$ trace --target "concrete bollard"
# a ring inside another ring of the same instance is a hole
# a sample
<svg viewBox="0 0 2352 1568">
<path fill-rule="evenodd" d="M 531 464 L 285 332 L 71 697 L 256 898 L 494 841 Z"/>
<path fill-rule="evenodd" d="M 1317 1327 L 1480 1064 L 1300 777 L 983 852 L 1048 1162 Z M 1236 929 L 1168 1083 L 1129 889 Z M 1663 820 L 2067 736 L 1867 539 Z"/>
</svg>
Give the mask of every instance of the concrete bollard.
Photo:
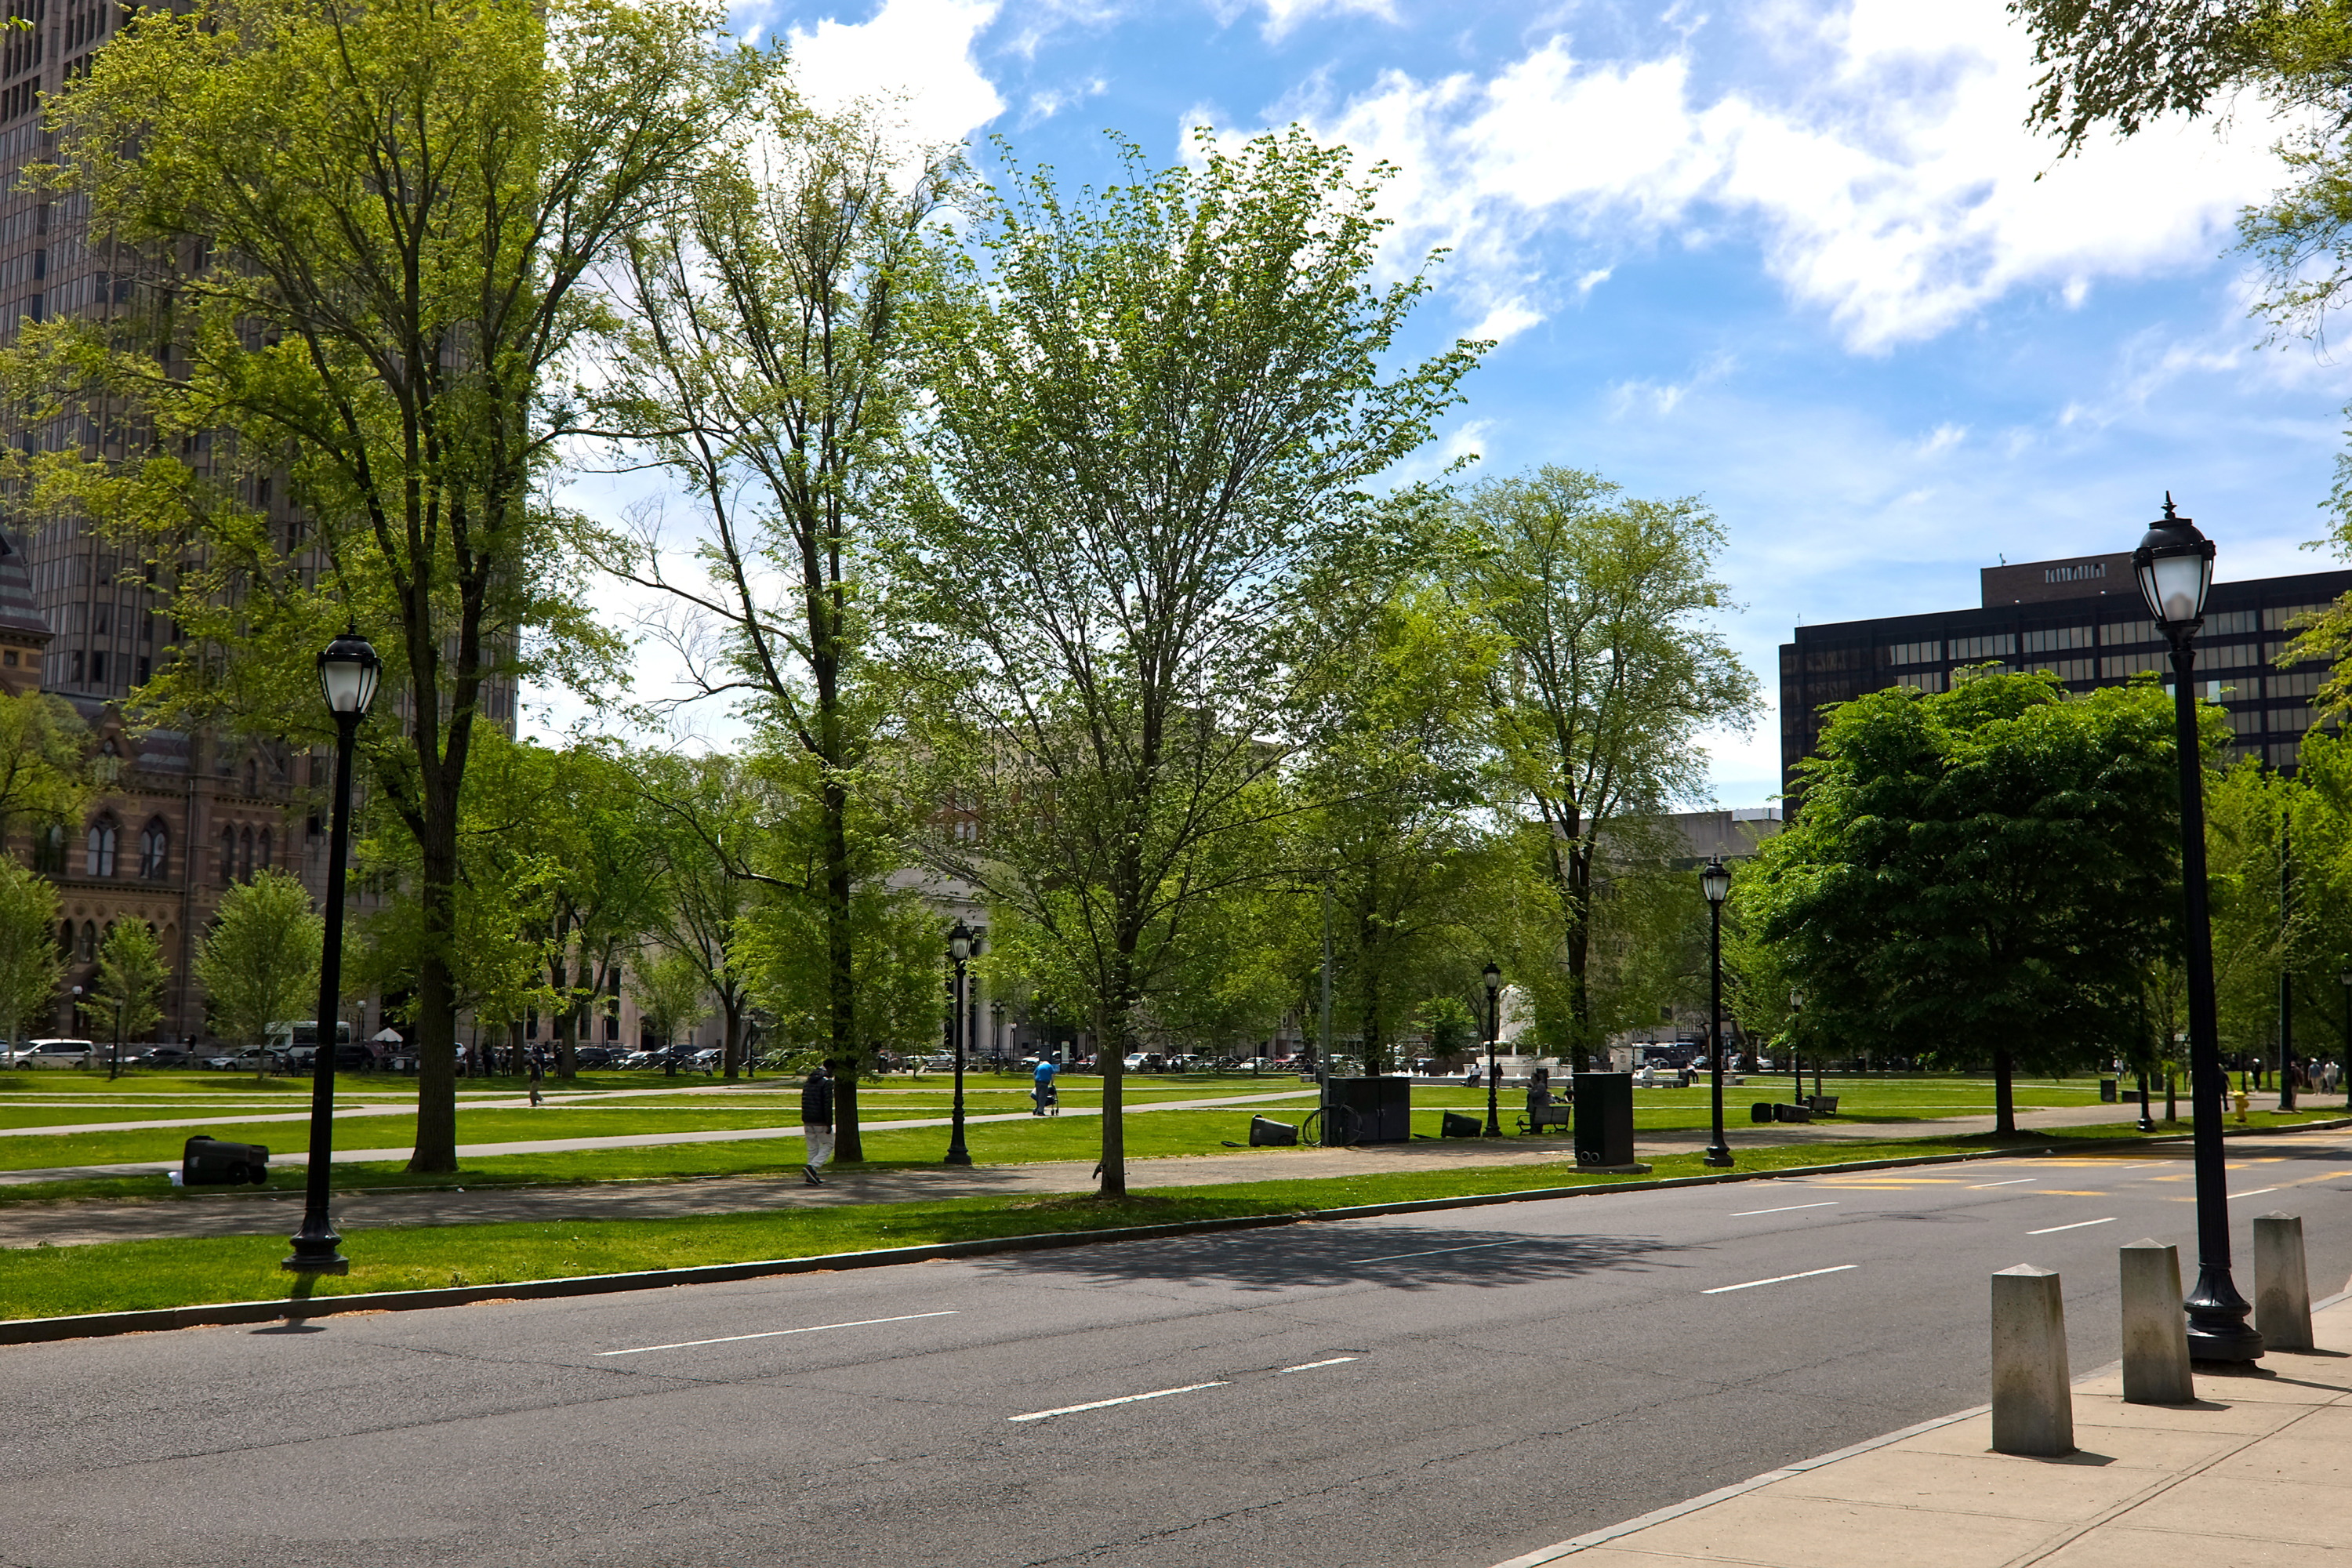
<svg viewBox="0 0 2352 1568">
<path fill-rule="evenodd" d="M 2187 1404 L 2195 1399 L 2187 1337 L 2177 1247 L 2145 1238 L 2119 1248 L 2120 1258 L 2124 1399 L 2127 1402 L 2155 1405 Z"/>
<path fill-rule="evenodd" d="M 2000 1453 L 2055 1458 L 2074 1452 L 2070 1384 L 2060 1274 L 2029 1265 L 2020 1265 L 1991 1275 L 1992 1447 Z"/>
<path fill-rule="evenodd" d="M 2256 1326 L 2267 1349 L 2308 1350 L 2315 1346 L 2301 1217 L 2273 1213 L 2253 1220 Z"/>
</svg>

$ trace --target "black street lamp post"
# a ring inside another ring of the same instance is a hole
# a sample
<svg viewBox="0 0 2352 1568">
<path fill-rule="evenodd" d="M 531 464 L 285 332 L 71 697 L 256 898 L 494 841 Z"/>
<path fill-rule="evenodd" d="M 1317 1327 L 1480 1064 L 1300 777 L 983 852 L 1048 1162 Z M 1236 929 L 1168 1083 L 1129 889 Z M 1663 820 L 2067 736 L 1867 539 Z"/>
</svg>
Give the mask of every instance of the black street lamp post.
<svg viewBox="0 0 2352 1568">
<path fill-rule="evenodd" d="M 1704 1155 L 1704 1163 L 1711 1167 L 1728 1167 L 1734 1163 L 1727 1142 L 1723 1105 L 1723 1044 L 1720 949 L 1721 912 L 1731 886 L 1731 873 L 1718 857 L 1711 857 L 1701 875 L 1701 885 L 1710 910 L 1710 1026 L 1709 1042 L 1712 1140 Z"/>
<path fill-rule="evenodd" d="M 2215 547 L 2187 518 L 2179 517 L 2168 492 L 2164 518 L 2151 525 L 2134 554 L 2135 572 L 2145 601 L 2170 644 L 2176 711 L 2176 742 L 2181 796 L 2181 861 L 2186 905 L 2185 959 L 2200 1272 L 2185 1307 L 2191 1358 L 2217 1362 L 2248 1362 L 2263 1355 L 2263 1337 L 2246 1322 L 2250 1306 L 2235 1289 L 2231 1275 L 2222 1119 L 2225 1081 L 2220 1057 L 2208 904 L 2202 759 L 2194 691 L 2195 640 L 2212 575 Z"/>
<path fill-rule="evenodd" d="M 2150 1097 L 2150 1079 L 2147 1068 L 2143 1065 L 2137 1069 L 2137 1083 L 2139 1103 L 2139 1114 L 2136 1129 L 2143 1133 L 2155 1131 L 2156 1125 L 2151 1114 Z"/>
<path fill-rule="evenodd" d="M 1004 1005 L 1002 1000 L 992 1000 L 990 1005 L 992 1026 L 992 1058 L 1000 1063 L 1005 1058 L 1003 1045 L 1003 1024 Z"/>
<path fill-rule="evenodd" d="M 965 1003 L 967 962 L 981 950 L 982 935 L 959 920 L 949 935 L 949 953 L 954 964 L 953 1021 L 954 1078 L 950 1142 L 942 1163 L 967 1167 L 973 1163 L 966 1146 L 964 1082 L 966 1039 L 969 1030 Z"/>
<path fill-rule="evenodd" d="M 1795 1102 L 1801 1104 L 1804 1102 L 1803 1069 L 1801 1047 L 1797 1037 L 1797 1028 L 1803 1004 L 1803 991 L 1793 986 L 1789 994 L 1791 1014 L 1790 1036 L 1793 1080 L 1792 1098 Z"/>
<path fill-rule="evenodd" d="M 381 658 L 354 626 L 331 643 L 317 659 L 320 688 L 338 728 L 334 795 L 325 885 L 324 934 L 314 1026 L 318 1037 L 313 1061 L 313 1089 L 304 1219 L 281 1268 L 297 1272 L 344 1274 L 349 1267 L 330 1216 L 336 1029 L 340 1010 L 340 978 L 353 754 L 357 725 L 369 710 L 381 674 Z"/>
<path fill-rule="evenodd" d="M 2281 963 L 2278 984 L 2278 1108 L 2282 1112 L 2295 1110 L 2294 1052 L 2293 1035 L 2293 978 L 2290 943 L 2294 897 L 2290 795 L 2288 805 L 2283 809 L 2280 861 L 2280 942 Z"/>
<path fill-rule="evenodd" d="M 1501 1137 L 1502 1130 L 1499 1121 L 1496 1077 L 1496 1040 L 1499 1031 L 1499 992 L 1501 984 L 1501 973 L 1497 965 L 1490 961 L 1482 973 L 1487 997 L 1487 1114 L 1483 1136 Z"/>
</svg>

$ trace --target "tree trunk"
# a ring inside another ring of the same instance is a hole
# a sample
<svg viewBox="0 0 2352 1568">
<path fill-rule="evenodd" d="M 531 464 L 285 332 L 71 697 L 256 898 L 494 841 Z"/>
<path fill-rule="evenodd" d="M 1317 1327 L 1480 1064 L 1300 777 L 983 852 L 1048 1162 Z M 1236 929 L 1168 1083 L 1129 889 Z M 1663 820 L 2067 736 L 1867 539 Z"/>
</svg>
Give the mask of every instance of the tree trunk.
<svg viewBox="0 0 2352 1568">
<path fill-rule="evenodd" d="M 1124 1163 L 1123 1083 L 1126 1033 L 1123 1018 L 1115 1026 L 1110 1005 L 1098 1009 L 1096 1047 L 1097 1064 L 1102 1079 L 1102 1128 L 1098 1195 L 1107 1198 L 1125 1198 L 1127 1192 Z"/>
<path fill-rule="evenodd" d="M 2013 1063 L 2011 1052 L 2005 1047 L 1997 1047 L 1994 1053 L 1996 1136 L 2012 1136 L 2016 1131 L 2014 1116 L 2013 1086 Z"/>
<path fill-rule="evenodd" d="M 446 963 L 429 950 L 420 963 L 417 975 L 417 1001 L 413 1021 L 417 1036 L 418 1074 L 416 1132 L 414 1152 L 406 1169 L 417 1173 L 449 1173 L 457 1170 L 455 1120 L 456 1048 L 453 987 Z"/>
<path fill-rule="evenodd" d="M 569 963 L 572 917 L 568 909 L 560 916 L 551 968 L 551 989 L 557 1000 L 552 1019 L 557 1047 L 557 1076 L 562 1081 L 576 1081 L 578 1004 L 568 994 L 572 968 Z"/>
<path fill-rule="evenodd" d="M 862 1060 L 856 1027 L 852 868 L 845 825 L 848 805 L 846 790 L 829 771 L 822 795 L 826 868 L 824 915 L 828 979 L 829 1051 L 835 1078 L 835 1159 L 841 1163 L 864 1161 L 857 1089 Z"/>
<path fill-rule="evenodd" d="M 730 986 L 721 991 L 724 1028 L 723 1063 L 725 1079 L 730 1081 L 737 1080 L 741 1061 L 741 1012 L 740 1001 Z"/>
</svg>

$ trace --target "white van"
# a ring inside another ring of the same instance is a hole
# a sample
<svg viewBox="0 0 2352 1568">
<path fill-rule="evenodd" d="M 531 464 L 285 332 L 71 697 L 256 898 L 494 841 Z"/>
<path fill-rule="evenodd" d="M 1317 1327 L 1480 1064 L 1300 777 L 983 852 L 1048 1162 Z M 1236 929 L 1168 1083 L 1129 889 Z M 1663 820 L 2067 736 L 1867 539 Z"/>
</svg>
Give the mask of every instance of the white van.
<svg viewBox="0 0 2352 1568">
<path fill-rule="evenodd" d="M 19 1064 L 26 1067 L 46 1068 L 80 1068 L 89 1066 L 95 1053 L 92 1042 L 83 1039 L 46 1038 L 29 1041 L 29 1049 L 20 1054 Z"/>
</svg>

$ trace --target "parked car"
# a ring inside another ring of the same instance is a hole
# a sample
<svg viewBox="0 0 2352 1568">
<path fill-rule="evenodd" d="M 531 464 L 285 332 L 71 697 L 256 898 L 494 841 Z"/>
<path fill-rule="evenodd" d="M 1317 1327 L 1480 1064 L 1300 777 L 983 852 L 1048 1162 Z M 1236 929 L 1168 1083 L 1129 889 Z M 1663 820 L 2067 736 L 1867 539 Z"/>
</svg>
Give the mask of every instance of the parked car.
<svg viewBox="0 0 2352 1568">
<path fill-rule="evenodd" d="M 83 1039 L 47 1038 L 29 1041 L 30 1049 L 20 1058 L 21 1065 L 36 1068 L 81 1068 L 89 1065 L 96 1048 L 90 1041 Z"/>
</svg>

